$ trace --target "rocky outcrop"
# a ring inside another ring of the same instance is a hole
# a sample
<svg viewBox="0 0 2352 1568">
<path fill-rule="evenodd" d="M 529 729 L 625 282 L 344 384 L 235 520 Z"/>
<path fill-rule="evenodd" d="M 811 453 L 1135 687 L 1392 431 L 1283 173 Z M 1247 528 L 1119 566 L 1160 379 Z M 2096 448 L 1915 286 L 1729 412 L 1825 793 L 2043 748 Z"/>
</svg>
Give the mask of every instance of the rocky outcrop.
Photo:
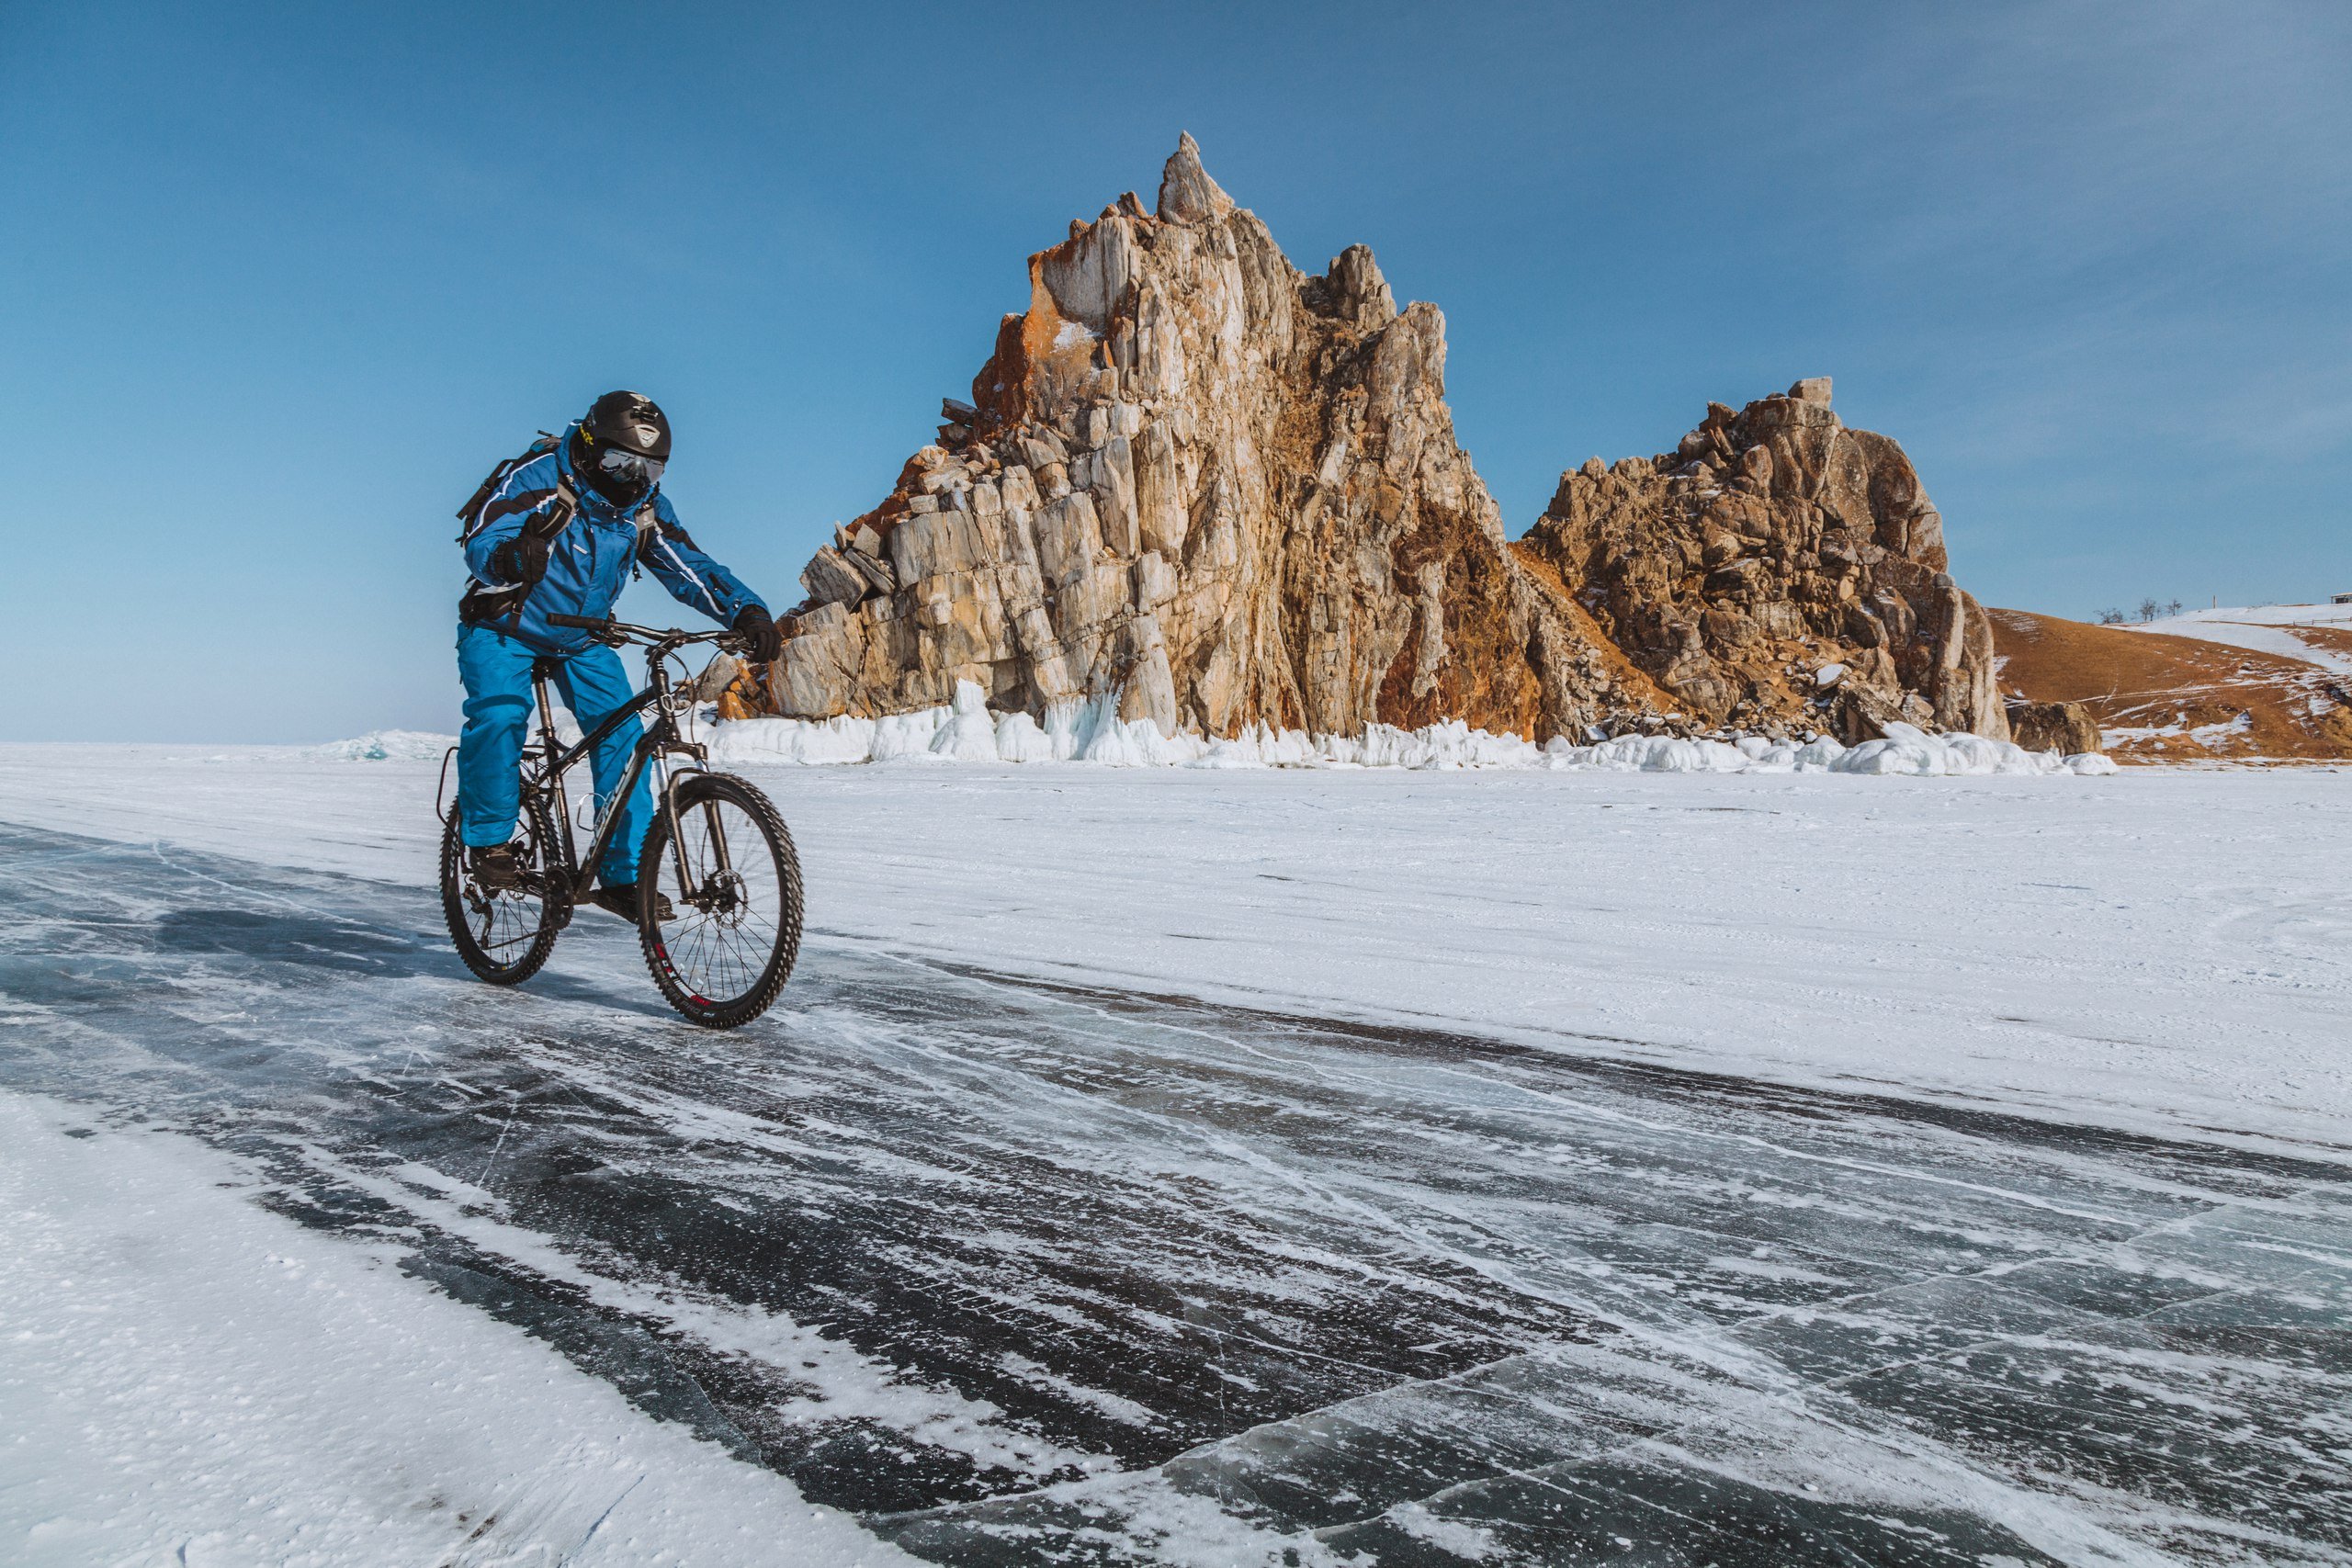
<svg viewBox="0 0 2352 1568">
<path fill-rule="evenodd" d="M 1444 399 L 1445 324 L 1433 305 L 1398 306 L 1368 249 L 1351 246 L 1317 276 L 1295 269 L 1261 222 L 1208 177 L 1189 136 L 1168 163 L 1152 211 L 1131 193 L 1030 262 L 1030 309 L 1006 319 L 968 402 L 950 401 L 938 442 L 915 454 L 881 505 L 841 528 L 803 575 L 810 597 L 769 685 L 774 708 L 790 716 L 872 715 L 947 703 L 959 679 L 978 683 L 993 706 L 1041 715 L 1055 703 L 1114 696 L 1122 716 L 1225 737 L 1254 725 L 1352 735 L 1375 720 L 1410 727 L 1448 717 L 1540 739 L 1609 712 L 1655 708 L 1650 683 L 1605 648 L 1580 610 L 1521 567 L 1497 506 L 1457 443 Z"/>
<path fill-rule="evenodd" d="M 2065 756 L 2102 750 L 2101 729 L 2086 707 L 2079 702 L 2036 702 L 2011 697 L 2004 705 L 2013 741 L 2029 751 L 2054 750 Z"/>
<path fill-rule="evenodd" d="M 1736 411 L 1717 402 L 1672 453 L 1603 466 L 1599 457 L 1563 476 L 1553 501 L 1526 540 L 1630 659 L 1684 706 L 1709 723 L 1772 730 L 1824 718 L 1848 742 L 1875 735 L 1889 720 L 2006 739 L 2009 732 L 1996 689 L 1991 627 L 1983 608 L 1950 577 L 1940 519 L 1902 449 L 1886 436 L 1846 427 L 1830 407 L 1830 381 L 1821 377 Z"/>
<path fill-rule="evenodd" d="M 1151 210 L 1132 192 L 1029 261 L 1030 307 L 1006 318 L 968 400 L 947 400 L 936 442 L 913 454 L 881 504 L 845 525 L 808 564 L 781 660 L 751 686 L 766 709 L 799 718 L 866 717 L 946 705 L 967 681 L 995 708 L 1038 717 L 1075 703 L 1215 739 L 1259 727 L 1339 735 L 1453 720 L 1539 741 L 1594 727 L 1817 728 L 1860 739 L 1891 719 L 2006 738 L 1983 613 L 1947 576 L 1939 519 L 1894 442 L 1841 426 L 1820 380 L 1733 412 L 1718 404 L 1674 456 L 1572 472 L 1533 532 L 1515 543 L 1456 436 L 1444 399 L 1445 323 L 1431 304 L 1398 305 L 1368 249 L 1352 245 L 1316 276 L 1292 266 L 1263 225 L 1209 178 L 1189 135 L 1168 162 Z"/>
</svg>

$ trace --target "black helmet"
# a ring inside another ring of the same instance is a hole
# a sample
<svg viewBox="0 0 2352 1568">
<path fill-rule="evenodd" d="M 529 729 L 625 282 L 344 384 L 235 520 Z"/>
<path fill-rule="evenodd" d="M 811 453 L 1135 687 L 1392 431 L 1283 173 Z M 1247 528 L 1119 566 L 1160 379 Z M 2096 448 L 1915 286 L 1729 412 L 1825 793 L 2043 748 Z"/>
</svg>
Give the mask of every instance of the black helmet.
<svg viewBox="0 0 2352 1568">
<path fill-rule="evenodd" d="M 657 485 L 671 451 L 672 436 L 666 415 L 650 399 L 630 390 L 615 390 L 597 399 L 581 423 L 572 456 L 574 468 L 587 483 L 616 504 L 633 505 Z"/>
</svg>

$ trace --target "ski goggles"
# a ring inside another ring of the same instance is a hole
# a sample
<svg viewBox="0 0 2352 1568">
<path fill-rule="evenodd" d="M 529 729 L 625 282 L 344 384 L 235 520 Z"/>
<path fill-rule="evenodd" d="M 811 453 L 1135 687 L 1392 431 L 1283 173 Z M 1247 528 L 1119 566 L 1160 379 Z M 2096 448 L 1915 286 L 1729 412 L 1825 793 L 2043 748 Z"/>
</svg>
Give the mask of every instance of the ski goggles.
<svg viewBox="0 0 2352 1568">
<path fill-rule="evenodd" d="M 605 474 L 650 485 L 659 481 L 666 465 L 664 459 L 650 457 L 616 447 L 605 447 L 598 455 L 599 467 Z"/>
</svg>

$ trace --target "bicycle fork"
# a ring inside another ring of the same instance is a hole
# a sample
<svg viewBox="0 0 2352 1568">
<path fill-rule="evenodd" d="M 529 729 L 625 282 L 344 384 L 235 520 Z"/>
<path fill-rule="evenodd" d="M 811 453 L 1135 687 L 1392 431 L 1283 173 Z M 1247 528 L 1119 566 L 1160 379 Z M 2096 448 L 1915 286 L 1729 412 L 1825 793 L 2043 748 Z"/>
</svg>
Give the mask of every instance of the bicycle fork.
<svg viewBox="0 0 2352 1568">
<path fill-rule="evenodd" d="M 676 797 L 679 780 L 662 764 L 662 808 L 668 820 L 671 854 L 681 900 L 690 902 L 733 879 L 731 859 L 716 800 L 706 800 L 702 806 L 712 865 L 705 888 L 695 886 L 684 852 L 684 844 Z"/>
</svg>

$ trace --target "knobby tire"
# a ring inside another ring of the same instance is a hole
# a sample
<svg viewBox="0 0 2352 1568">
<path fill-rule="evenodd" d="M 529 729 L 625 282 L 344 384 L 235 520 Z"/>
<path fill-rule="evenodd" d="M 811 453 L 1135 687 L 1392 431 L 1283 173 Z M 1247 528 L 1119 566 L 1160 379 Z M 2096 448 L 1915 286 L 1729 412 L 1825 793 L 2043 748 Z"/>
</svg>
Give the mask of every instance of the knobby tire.
<svg viewBox="0 0 2352 1568">
<path fill-rule="evenodd" d="M 682 885 L 672 846 L 671 811 L 657 807 L 640 855 L 639 926 L 643 954 L 657 987 L 673 1008 L 692 1022 L 713 1029 L 734 1028 L 757 1018 L 772 1005 L 790 976 L 803 931 L 802 878 L 789 830 L 775 806 L 752 784 L 734 775 L 696 772 L 682 776 L 674 785 L 675 813 L 688 848 L 688 886 Z M 708 807 L 717 807 L 727 854 L 737 874 L 760 893 L 758 910 L 746 908 L 733 926 L 708 897 Z M 673 919 L 666 931 L 656 919 L 656 896 L 665 891 L 673 902 Z M 725 987 L 713 987 L 714 976 L 727 979 Z M 732 993 L 714 997 L 714 987 Z"/>
</svg>

